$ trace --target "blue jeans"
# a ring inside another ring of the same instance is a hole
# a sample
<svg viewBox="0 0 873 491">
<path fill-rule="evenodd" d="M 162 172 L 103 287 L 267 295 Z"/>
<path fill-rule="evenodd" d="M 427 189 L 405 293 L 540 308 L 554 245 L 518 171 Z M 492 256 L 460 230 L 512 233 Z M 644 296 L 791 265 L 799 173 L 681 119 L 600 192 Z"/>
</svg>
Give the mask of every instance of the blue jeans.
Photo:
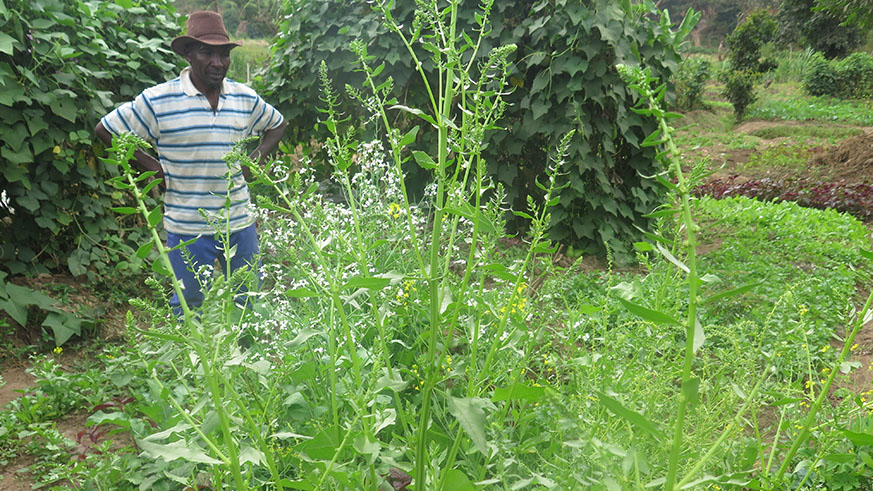
<svg viewBox="0 0 873 491">
<path fill-rule="evenodd" d="M 212 267 L 218 258 L 222 272 L 227 272 L 227 266 L 221 240 L 214 235 L 208 236 L 204 235 L 199 237 L 196 242 L 184 247 L 194 264 L 188 263 L 182 253 L 182 249 L 173 250 L 168 253 L 176 278 L 184 284 L 183 295 L 189 308 L 194 309 L 198 308 L 203 304 L 204 295 L 201 289 L 201 284 L 208 285 L 210 278 L 200 274 L 199 282 L 194 273 L 204 266 Z M 257 275 L 257 256 L 259 252 L 259 247 L 256 226 L 253 224 L 247 228 L 231 233 L 230 238 L 230 247 L 236 247 L 236 253 L 231 259 L 230 263 L 231 273 L 242 267 L 248 266 L 255 268 Z M 167 232 L 167 247 L 172 248 L 185 241 L 193 239 L 197 236 L 175 234 Z M 170 305 L 177 316 L 182 316 L 182 311 L 178 297 L 175 292 L 170 301 Z M 244 293 L 248 290 L 245 285 L 240 285 L 236 288 L 238 293 Z"/>
</svg>

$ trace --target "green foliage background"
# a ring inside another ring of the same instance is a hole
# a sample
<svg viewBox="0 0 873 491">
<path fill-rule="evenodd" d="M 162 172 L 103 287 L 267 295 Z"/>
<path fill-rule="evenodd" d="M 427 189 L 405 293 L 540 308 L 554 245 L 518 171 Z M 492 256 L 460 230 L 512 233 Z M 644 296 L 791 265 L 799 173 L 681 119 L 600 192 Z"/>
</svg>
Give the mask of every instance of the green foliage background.
<svg viewBox="0 0 873 491">
<path fill-rule="evenodd" d="M 873 98 L 873 56 L 858 52 L 839 60 L 828 60 L 820 53 L 815 53 L 810 61 L 809 68 L 804 75 L 803 84 L 804 89 L 811 95 L 817 96 L 826 95 L 842 98 L 868 98 Z"/>
<path fill-rule="evenodd" d="M 675 32 L 669 18 L 657 10 L 652 2 L 539 0 L 514 1 L 498 0 L 491 11 L 491 32 L 479 52 L 486 55 L 493 46 L 515 43 L 518 47 L 511 83 L 515 86 L 501 125 L 507 130 L 485 136 L 484 145 L 490 174 L 505 185 L 514 209 L 525 209 L 528 196 L 539 197 L 534 180 L 541 177 L 547 163 L 546 150 L 557 146 L 560 137 L 575 128 L 577 135 L 570 148 L 567 186 L 552 214 L 552 237 L 580 248 L 600 251 L 607 242 L 618 255 L 630 254 L 629 245 L 638 232 L 635 226 L 646 228 L 648 222 L 643 216 L 660 202 L 657 184 L 646 176 L 657 174 L 655 149 L 641 147 L 642 140 L 655 129 L 656 123 L 630 110 L 635 100 L 614 69 L 615 63 L 644 63 L 666 81 L 679 66 L 679 44 L 688 31 Z M 268 70 L 274 80 L 264 88 L 289 120 L 299 142 L 322 138 L 315 128 L 319 115 L 315 102 L 318 96 L 317 65 L 325 59 L 336 86 L 362 87 L 363 75 L 355 71 L 355 56 L 347 49 L 353 39 L 362 39 L 376 60 L 386 60 L 382 76 L 393 78 L 393 94 L 404 106 L 428 108 L 426 96 L 401 42 L 387 33 L 379 18 L 364 1 L 329 0 L 320 2 L 288 3 L 275 41 L 273 61 Z M 466 0 L 459 15 L 460 27 L 470 33 L 480 3 Z M 414 2 L 396 2 L 392 16 L 407 27 L 413 25 Z M 407 169 L 412 188 L 424 186 L 422 175 L 410 165 Z M 354 119 L 369 117 L 349 101 L 342 109 Z M 425 46 L 420 46 L 419 58 L 429 60 Z"/>
<path fill-rule="evenodd" d="M 141 233 L 137 225 L 118 218 L 108 208 L 126 199 L 104 183 L 116 170 L 107 168 L 98 160 L 92 134 L 98 119 L 118 103 L 131 99 L 144 88 L 177 75 L 182 60 L 168 49 L 168 40 L 181 32 L 170 0 L 158 0 L 134 4 L 132 0 L 101 1 L 93 0 L 1 0 L 0 5 L 0 155 L 0 188 L 7 194 L 8 206 L 0 205 L 0 263 L 13 274 L 68 267 L 73 275 L 136 271 L 142 264 L 132 253 Z"/>
</svg>

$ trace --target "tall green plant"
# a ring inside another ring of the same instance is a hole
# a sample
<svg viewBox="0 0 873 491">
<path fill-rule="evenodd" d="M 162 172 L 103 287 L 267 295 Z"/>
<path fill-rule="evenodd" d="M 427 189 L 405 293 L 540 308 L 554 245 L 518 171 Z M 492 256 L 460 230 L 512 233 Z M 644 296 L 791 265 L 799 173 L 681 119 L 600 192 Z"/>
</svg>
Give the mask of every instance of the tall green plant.
<svg viewBox="0 0 873 491">
<path fill-rule="evenodd" d="M 678 47 L 699 17 L 689 15 L 677 29 L 667 14 L 656 9 L 652 2 L 533 0 L 518 2 L 498 0 L 491 6 L 489 31 L 479 50 L 462 53 L 464 63 L 482 63 L 492 46 L 514 43 L 518 46 L 509 78 L 508 105 L 499 124 L 508 131 L 488 133 L 483 141 L 483 156 L 490 160 L 489 176 L 503 184 L 514 207 L 524 208 L 529 195 L 539 200 L 543 194 L 534 182 L 547 168 L 547 149 L 556 148 L 566 133 L 576 131 L 569 147 L 566 185 L 552 214 L 551 235 L 555 240 L 602 252 L 606 242 L 618 256 L 627 258 L 629 239 L 639 234 L 635 226 L 646 227 L 645 209 L 659 201 L 658 187 L 644 176 L 652 175 L 653 149 L 638 146 L 655 123 L 629 110 L 634 100 L 612 66 L 617 62 L 643 57 L 665 79 L 679 67 Z M 390 94 L 401 104 L 417 108 L 431 104 L 431 97 L 421 77 L 410 75 L 419 71 L 437 77 L 430 44 L 413 45 L 412 50 L 422 66 L 416 66 L 399 38 L 388 35 L 382 18 L 365 4 L 332 0 L 323 2 L 289 3 L 279 36 L 273 40 L 274 58 L 268 73 L 285 75 L 273 78 L 265 90 L 283 103 L 283 112 L 298 130 L 297 139 L 306 142 L 325 130 L 315 124 L 319 114 L 311 106 L 294 102 L 317 98 L 318 82 L 314 67 L 322 60 L 327 60 L 331 78 L 341 86 L 362 87 L 364 74 L 355 70 L 355 57 L 344 48 L 355 38 L 368 39 L 368 53 L 385 62 L 384 74 L 391 77 Z M 479 13 L 475 2 L 459 2 L 457 19 L 459 30 L 476 31 Z M 410 161 L 404 167 L 411 196 L 419 197 L 430 176 Z M 418 22 L 415 2 L 396 2 L 391 11 L 398 25 L 410 26 Z M 371 117 L 369 109 L 348 102 L 340 98 L 340 111 L 365 120 Z M 414 146 L 415 151 L 435 152 L 439 140 L 423 133 Z M 391 116 L 391 122 L 403 130 L 413 127 L 416 119 L 399 111 Z M 522 231 L 529 225 L 526 220 L 516 216 L 509 227 Z M 364 128 L 366 134 L 373 135 L 373 128 Z"/>
</svg>

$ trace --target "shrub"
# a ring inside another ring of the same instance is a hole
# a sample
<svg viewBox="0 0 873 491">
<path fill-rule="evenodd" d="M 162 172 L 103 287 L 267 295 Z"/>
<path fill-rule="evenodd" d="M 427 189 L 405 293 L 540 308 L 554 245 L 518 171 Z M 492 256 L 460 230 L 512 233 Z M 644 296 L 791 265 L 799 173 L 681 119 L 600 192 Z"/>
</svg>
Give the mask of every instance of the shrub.
<svg viewBox="0 0 873 491">
<path fill-rule="evenodd" d="M 177 74 L 177 57 L 163 45 L 179 31 L 171 0 L 147 2 L 117 1 L 50 0 L 38 2 L 15 0 L 0 3 L 0 130 L 0 186 L 8 199 L 8 206 L 0 206 L 0 263 L 12 273 L 67 268 L 75 275 L 87 273 L 90 265 L 105 274 L 113 269 L 122 273 L 137 269 L 142 261 L 131 253 L 140 233 L 138 223 L 116 218 L 107 208 L 120 205 L 125 196 L 108 188 L 103 182 L 116 171 L 105 168 L 92 146 L 92 132 L 98 118 L 113 108 L 116 102 L 132 99 L 142 88 Z"/>
<path fill-rule="evenodd" d="M 737 121 L 741 121 L 748 107 L 752 105 L 757 99 L 756 88 L 757 83 L 761 76 L 760 73 L 744 70 L 727 70 L 722 72 L 721 79 L 725 86 L 723 94 L 732 105 Z"/>
<path fill-rule="evenodd" d="M 675 80 L 676 104 L 678 108 L 685 110 L 692 110 L 702 105 L 705 85 L 709 78 L 710 74 L 711 63 L 707 60 L 702 58 L 686 58 L 680 65 Z"/>
<path fill-rule="evenodd" d="M 737 121 L 741 120 L 746 110 L 756 99 L 755 86 L 760 78 L 760 74 L 771 70 L 778 65 L 774 60 L 761 58 L 761 50 L 764 45 L 772 40 L 775 34 L 777 25 L 773 17 L 765 11 L 760 10 L 751 13 L 745 21 L 739 25 L 727 39 L 727 44 L 730 50 L 728 60 L 727 69 L 722 72 L 721 78 L 725 86 L 724 95 L 733 106 Z"/>
<path fill-rule="evenodd" d="M 528 196 L 541 196 L 535 180 L 542 176 L 547 161 L 545 149 L 554 148 L 561 137 L 572 129 L 578 130 L 570 147 L 567 186 L 552 214 L 552 237 L 580 248 L 602 250 L 606 241 L 618 255 L 629 254 L 628 240 L 639 235 L 636 226 L 648 227 L 648 219 L 643 217 L 660 199 L 655 180 L 643 177 L 656 174 L 655 149 L 641 146 L 643 139 L 655 129 L 657 123 L 630 110 L 635 100 L 613 68 L 617 62 L 634 61 L 652 67 L 664 81 L 679 67 L 678 45 L 693 25 L 689 21 L 676 33 L 668 16 L 657 11 L 651 2 L 634 5 L 607 1 L 567 2 L 555 0 L 497 1 L 490 7 L 490 35 L 476 52 L 477 58 L 487 55 L 493 45 L 518 44 L 514 69 L 510 76 L 513 91 L 507 98 L 508 105 L 499 125 L 509 131 L 483 134 L 484 156 L 490 176 L 505 185 L 513 209 L 525 209 Z M 362 2 L 329 1 L 307 2 L 287 11 L 274 45 L 274 57 L 268 73 L 281 74 L 265 89 L 283 104 L 279 104 L 301 142 L 324 138 L 313 129 L 320 116 L 313 105 L 298 102 L 318 100 L 315 66 L 324 59 L 330 68 L 330 78 L 354 92 L 362 85 L 363 75 L 354 71 L 354 55 L 346 49 L 353 39 L 365 39 L 370 56 L 386 62 L 379 76 L 388 98 L 400 105 L 419 108 L 432 106 L 405 48 L 395 36 L 387 35 L 381 18 Z M 475 33 L 480 2 L 464 2 L 459 13 L 458 32 Z M 413 11 L 417 2 L 395 2 L 391 15 L 405 26 L 417 25 Z M 427 42 L 416 42 L 413 46 L 422 62 L 421 70 L 432 75 L 436 72 Z M 405 169 L 409 188 L 424 188 L 425 176 L 410 159 Z M 353 118 L 363 113 L 346 102 L 340 109 Z M 400 126 L 407 129 L 413 125 L 406 113 L 394 110 L 398 121 L 410 121 Z M 417 141 L 423 151 L 433 147 L 434 141 Z M 473 50 L 463 54 L 464 63 L 476 63 L 482 59 L 470 60 Z M 516 218 L 514 229 L 525 227 L 525 222 Z"/>
<path fill-rule="evenodd" d="M 840 98 L 873 98 L 873 57 L 865 53 L 855 53 L 843 59 L 827 61 L 821 53 L 816 53 L 814 56 L 803 82 L 803 86 L 807 93 L 814 96 L 828 95 Z"/>
</svg>

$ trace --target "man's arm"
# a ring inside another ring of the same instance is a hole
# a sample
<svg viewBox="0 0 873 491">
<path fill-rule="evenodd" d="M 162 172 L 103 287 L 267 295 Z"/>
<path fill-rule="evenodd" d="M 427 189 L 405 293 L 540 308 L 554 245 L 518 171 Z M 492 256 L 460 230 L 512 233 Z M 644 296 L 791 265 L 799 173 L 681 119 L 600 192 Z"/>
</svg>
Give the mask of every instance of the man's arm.
<svg viewBox="0 0 873 491">
<path fill-rule="evenodd" d="M 286 129 L 287 123 L 283 121 L 281 125 L 266 132 L 262 138 L 257 148 L 250 154 L 250 158 L 255 161 L 260 167 L 274 153 Z M 243 166 L 242 170 L 245 178 L 248 182 L 252 180 L 251 170 L 247 166 Z"/>
<path fill-rule="evenodd" d="M 139 149 L 134 152 L 134 163 L 140 170 L 147 171 L 154 171 L 158 173 L 153 177 L 163 179 L 164 176 L 162 168 L 159 162 L 154 157 Z M 108 148 L 112 142 L 112 135 L 100 121 L 95 128 L 95 133 L 106 146 Z M 163 183 L 161 185 L 163 188 Z"/>
</svg>

